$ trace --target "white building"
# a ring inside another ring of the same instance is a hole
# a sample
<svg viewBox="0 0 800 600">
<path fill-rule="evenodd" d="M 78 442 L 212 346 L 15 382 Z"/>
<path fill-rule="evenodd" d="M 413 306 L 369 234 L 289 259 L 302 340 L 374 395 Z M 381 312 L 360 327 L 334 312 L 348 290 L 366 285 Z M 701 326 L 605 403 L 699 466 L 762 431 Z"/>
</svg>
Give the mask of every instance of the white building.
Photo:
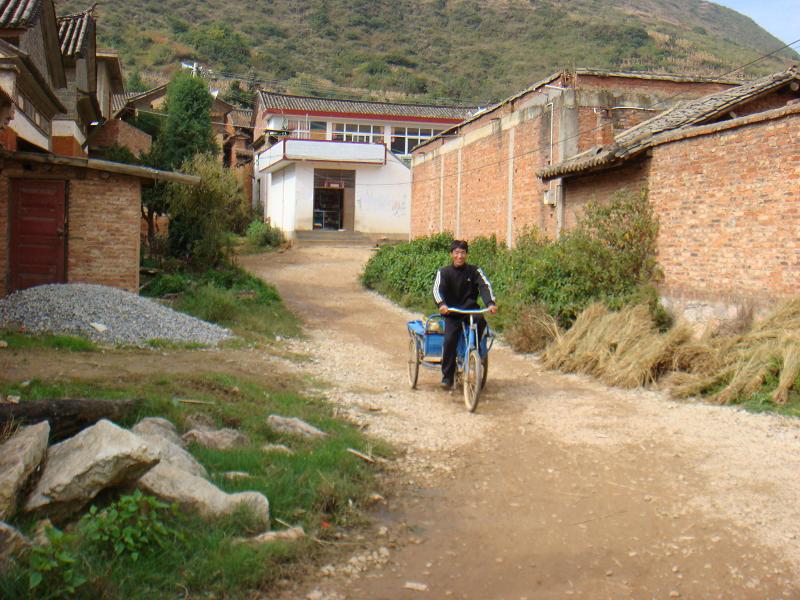
<svg viewBox="0 0 800 600">
<path fill-rule="evenodd" d="M 464 119 L 476 109 L 413 104 L 400 104 L 293 96 L 261 91 L 257 95 L 254 138 L 254 199 L 262 201 L 265 217 L 289 237 L 294 237 L 297 232 L 319 230 L 340 230 L 361 232 L 375 236 L 406 238 L 410 230 L 411 173 L 408 164 L 412 147 Z"/>
</svg>

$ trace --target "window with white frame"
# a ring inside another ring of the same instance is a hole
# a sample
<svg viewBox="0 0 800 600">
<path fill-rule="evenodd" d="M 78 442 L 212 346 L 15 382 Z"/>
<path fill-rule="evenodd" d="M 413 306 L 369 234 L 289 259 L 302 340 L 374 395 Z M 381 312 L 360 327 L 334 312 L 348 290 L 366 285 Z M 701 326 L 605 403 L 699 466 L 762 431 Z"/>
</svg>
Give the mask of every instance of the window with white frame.
<svg viewBox="0 0 800 600">
<path fill-rule="evenodd" d="M 345 123 L 333 123 L 332 139 L 335 141 L 340 141 L 383 144 L 384 142 L 384 127 L 380 125 Z"/>
<path fill-rule="evenodd" d="M 391 147 L 392 153 L 404 155 L 410 154 L 412 149 L 418 144 L 433 136 L 440 134 L 442 130 L 428 128 L 406 127 L 392 127 Z"/>
<path fill-rule="evenodd" d="M 304 139 L 325 140 L 327 135 L 327 123 L 323 121 L 314 121 L 307 119 L 291 119 L 287 121 L 286 129 L 290 132 L 290 138 L 297 139 Z"/>
</svg>

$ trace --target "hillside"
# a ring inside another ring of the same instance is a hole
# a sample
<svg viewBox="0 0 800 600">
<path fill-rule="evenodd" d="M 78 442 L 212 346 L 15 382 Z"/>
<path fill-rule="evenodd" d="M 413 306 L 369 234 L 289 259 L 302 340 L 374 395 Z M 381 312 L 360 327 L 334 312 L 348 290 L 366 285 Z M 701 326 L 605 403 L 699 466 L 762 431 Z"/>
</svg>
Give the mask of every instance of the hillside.
<svg viewBox="0 0 800 600">
<path fill-rule="evenodd" d="M 388 0 L 272 0 L 268 2 L 232 2 L 228 0 L 108 0 L 98 7 L 100 45 L 117 48 L 129 74 L 140 70 L 148 83 L 155 83 L 177 67 L 180 60 L 198 60 L 218 73 L 261 79 L 264 85 L 295 93 L 352 96 L 376 95 L 395 100 L 406 98 L 483 103 L 502 98 L 559 68 L 574 66 L 655 70 L 719 76 L 783 45 L 741 13 L 700 0 Z M 800 57 L 790 49 L 746 68 L 744 76 L 779 70 Z M 58 4 L 60 14 L 84 9 L 88 1 L 70 0 Z"/>
</svg>

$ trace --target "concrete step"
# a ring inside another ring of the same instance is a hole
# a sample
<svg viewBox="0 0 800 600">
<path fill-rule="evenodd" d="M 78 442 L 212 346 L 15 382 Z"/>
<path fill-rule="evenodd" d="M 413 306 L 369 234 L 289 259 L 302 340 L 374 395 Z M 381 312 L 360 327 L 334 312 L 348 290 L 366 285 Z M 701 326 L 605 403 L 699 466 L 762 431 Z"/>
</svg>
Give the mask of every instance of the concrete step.
<svg viewBox="0 0 800 600">
<path fill-rule="evenodd" d="M 318 245 L 341 246 L 368 247 L 376 245 L 377 238 L 360 232 L 348 231 L 318 230 L 316 231 L 296 231 L 294 240 L 297 245 Z"/>
</svg>

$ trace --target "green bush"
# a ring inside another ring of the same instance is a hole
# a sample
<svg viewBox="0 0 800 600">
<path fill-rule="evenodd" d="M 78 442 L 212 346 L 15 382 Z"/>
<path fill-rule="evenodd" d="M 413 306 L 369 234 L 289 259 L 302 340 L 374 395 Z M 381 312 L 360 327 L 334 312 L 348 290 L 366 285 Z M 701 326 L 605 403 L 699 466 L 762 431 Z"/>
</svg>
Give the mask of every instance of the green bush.
<svg viewBox="0 0 800 600">
<path fill-rule="evenodd" d="M 73 597 L 78 589 L 86 583 L 87 579 L 84 574 L 77 550 L 78 540 L 76 536 L 67 534 L 53 527 L 48 527 L 45 531 L 49 544 L 35 546 L 28 555 L 28 590 L 34 597 L 44 600 L 49 599 Z"/>
<path fill-rule="evenodd" d="M 509 249 L 493 236 L 470 241 L 469 261 L 482 267 L 490 279 L 503 310 L 499 319 L 499 325 L 512 325 L 518 310 L 534 305 L 541 306 L 562 325 L 569 325 L 587 305 L 600 300 L 615 309 L 630 302 L 647 300 L 655 311 L 658 301 L 650 286 L 658 277 L 655 253 L 658 226 L 645 192 L 637 194 L 620 194 L 607 204 L 589 204 L 576 229 L 563 235 L 556 241 L 549 241 L 533 230 L 519 237 L 515 248 Z M 438 234 L 400 245 L 383 247 L 369 260 L 362 275 L 362 283 L 414 308 L 432 308 L 432 284 L 436 270 L 449 262 L 450 234 Z"/>
<path fill-rule="evenodd" d="M 85 540 L 99 553 L 109 558 L 125 556 L 136 562 L 142 554 L 148 554 L 181 538 L 181 534 L 166 522 L 177 514 L 177 507 L 162 502 L 151 496 L 145 496 L 137 489 L 133 494 L 124 496 L 103 510 L 99 510 L 95 505 L 91 506 L 89 512 L 81 518 L 78 528 Z"/>
<path fill-rule="evenodd" d="M 254 246 L 265 247 L 275 247 L 279 246 L 285 241 L 282 233 L 279 228 L 273 227 L 269 224 L 257 219 L 251 222 L 246 231 L 247 242 Z"/>
</svg>

